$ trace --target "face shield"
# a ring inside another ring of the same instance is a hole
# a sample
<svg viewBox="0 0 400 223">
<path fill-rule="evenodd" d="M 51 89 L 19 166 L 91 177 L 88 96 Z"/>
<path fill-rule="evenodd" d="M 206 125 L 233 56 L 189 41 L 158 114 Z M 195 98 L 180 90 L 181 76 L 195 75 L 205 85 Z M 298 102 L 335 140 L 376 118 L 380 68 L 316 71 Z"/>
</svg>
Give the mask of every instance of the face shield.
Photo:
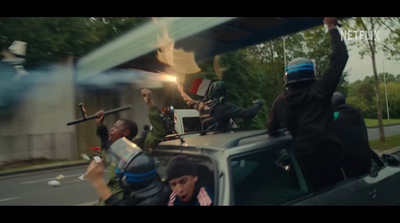
<svg viewBox="0 0 400 223">
<path fill-rule="evenodd" d="M 130 162 L 130 161 L 143 152 L 140 147 L 139 147 L 135 144 L 126 138 L 122 137 L 114 142 L 109 148 L 107 151 L 106 159 L 106 163 L 116 168 L 120 171 L 124 171 L 127 166 Z"/>
</svg>

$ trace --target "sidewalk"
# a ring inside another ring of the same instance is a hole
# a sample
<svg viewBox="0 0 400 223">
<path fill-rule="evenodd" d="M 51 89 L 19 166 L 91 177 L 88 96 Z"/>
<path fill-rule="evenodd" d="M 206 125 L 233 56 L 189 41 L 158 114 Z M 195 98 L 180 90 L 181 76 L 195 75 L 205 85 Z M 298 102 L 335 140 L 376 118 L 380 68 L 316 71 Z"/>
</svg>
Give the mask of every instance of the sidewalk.
<svg viewBox="0 0 400 223">
<path fill-rule="evenodd" d="M 5 172 L 1 173 L 0 171 L 0 177 L 14 175 L 20 174 L 27 173 L 42 171 L 50 170 L 54 169 L 65 168 L 71 167 L 88 165 L 89 163 L 89 161 L 85 160 L 75 160 L 77 161 L 65 162 L 55 163 L 49 164 L 45 164 L 39 165 L 32 167 L 23 168 L 16 170 L 12 170 Z"/>
<path fill-rule="evenodd" d="M 385 153 L 386 154 L 392 154 L 400 152 L 400 146 L 396 147 L 393 148 L 376 153 L 380 156 Z"/>
</svg>

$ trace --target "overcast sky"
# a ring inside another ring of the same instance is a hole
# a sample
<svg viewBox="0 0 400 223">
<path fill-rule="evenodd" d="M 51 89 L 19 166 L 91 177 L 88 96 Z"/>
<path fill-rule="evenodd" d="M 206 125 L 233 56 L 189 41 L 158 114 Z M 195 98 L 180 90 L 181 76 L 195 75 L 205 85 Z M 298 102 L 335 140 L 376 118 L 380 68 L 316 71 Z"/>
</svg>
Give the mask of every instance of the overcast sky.
<svg viewBox="0 0 400 223">
<path fill-rule="evenodd" d="M 370 56 L 366 55 L 363 59 L 360 59 L 360 55 L 358 53 L 359 49 L 355 46 L 350 46 L 349 41 L 356 41 L 354 40 L 345 40 L 347 47 L 349 51 L 349 59 L 345 68 L 345 71 L 348 71 L 349 75 L 347 79 L 349 82 L 353 82 L 357 80 L 363 80 L 367 76 L 373 76 L 372 64 L 372 60 Z M 380 50 L 376 55 L 376 60 L 377 70 L 378 74 L 382 72 L 387 72 L 395 75 L 400 74 L 400 61 L 390 60 L 385 59 L 384 53 Z M 381 42 L 387 36 L 388 32 L 381 30 L 378 35 Z"/>
<path fill-rule="evenodd" d="M 358 53 L 358 49 L 355 47 L 347 47 L 353 49 L 349 53 L 349 59 L 345 68 L 345 71 L 348 71 L 349 75 L 347 79 L 349 82 L 353 82 L 357 80 L 363 80 L 367 76 L 373 76 L 372 64 L 372 60 L 370 56 L 365 56 L 361 60 Z M 395 75 L 400 74 L 400 61 L 390 60 L 385 60 L 383 52 L 378 52 L 376 55 L 376 60 L 377 72 L 379 73 L 383 72 L 387 72 Z"/>
</svg>

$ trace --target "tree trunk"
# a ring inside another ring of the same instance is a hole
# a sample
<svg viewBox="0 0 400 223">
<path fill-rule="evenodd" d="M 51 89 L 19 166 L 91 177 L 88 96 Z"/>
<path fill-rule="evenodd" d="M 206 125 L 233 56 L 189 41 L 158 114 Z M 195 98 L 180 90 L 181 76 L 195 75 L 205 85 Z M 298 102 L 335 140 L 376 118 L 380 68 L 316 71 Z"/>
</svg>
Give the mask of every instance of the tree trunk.
<svg viewBox="0 0 400 223">
<path fill-rule="evenodd" d="M 379 84 L 379 80 L 376 68 L 375 53 L 376 52 L 372 51 L 371 56 L 373 68 L 375 84 L 376 99 L 377 107 L 377 115 L 379 130 L 379 138 L 380 142 L 385 142 L 385 138 L 384 133 L 382 118 L 382 113 L 381 94 Z"/>
<path fill-rule="evenodd" d="M 375 84 L 376 99 L 377 107 L 377 115 L 379 131 L 379 138 L 380 142 L 385 142 L 384 129 L 383 130 L 382 113 L 381 94 L 379 84 L 379 78 L 377 73 L 375 57 L 376 47 L 375 43 L 374 26 L 374 21 L 372 17 L 370 19 L 371 29 L 370 31 L 371 35 L 368 39 L 368 43 L 370 48 L 372 63 L 374 76 Z M 365 29 L 366 30 L 368 29 L 367 28 L 361 18 L 361 20 L 363 25 Z"/>
</svg>

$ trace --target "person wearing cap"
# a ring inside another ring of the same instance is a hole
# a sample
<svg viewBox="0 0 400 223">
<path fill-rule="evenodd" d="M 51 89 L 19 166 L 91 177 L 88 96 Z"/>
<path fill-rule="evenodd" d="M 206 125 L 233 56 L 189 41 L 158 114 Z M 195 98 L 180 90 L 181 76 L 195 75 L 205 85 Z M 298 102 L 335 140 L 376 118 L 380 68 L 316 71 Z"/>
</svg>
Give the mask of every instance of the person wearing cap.
<svg viewBox="0 0 400 223">
<path fill-rule="evenodd" d="M 196 170 L 196 164 L 190 161 L 187 157 L 183 156 L 177 156 L 171 160 L 168 164 L 167 169 L 167 178 L 166 180 L 168 183 L 172 192 L 168 202 L 168 206 L 210 206 L 214 205 L 213 200 L 213 193 L 209 186 L 202 185 L 200 182 L 199 175 Z"/>
<path fill-rule="evenodd" d="M 384 165 L 382 161 L 376 153 L 370 148 L 367 129 L 365 122 L 362 116 L 361 111 L 346 103 L 345 95 L 337 91 L 333 93 L 332 102 L 332 106 L 334 110 L 334 124 L 338 135 L 345 147 L 345 153 L 344 168 L 346 175 L 346 177 L 351 178 L 357 177 L 368 173 L 371 171 L 372 161 L 373 160 L 380 166 Z"/>
<path fill-rule="evenodd" d="M 310 59 L 304 58 L 297 58 L 289 62 L 285 70 L 285 82 L 286 90 L 275 99 L 268 117 L 267 132 L 272 136 L 279 135 L 282 128 L 286 128 L 293 137 L 295 149 L 300 157 L 306 173 L 311 183 L 312 189 L 316 191 L 322 188 L 330 186 L 345 178 L 342 167 L 343 163 L 344 148 L 336 133 L 333 123 L 333 110 L 331 104 L 331 98 L 338 85 L 349 56 L 344 42 L 341 38 L 340 34 L 336 27 L 337 22 L 337 18 L 333 17 L 325 17 L 324 22 L 328 29 L 331 39 L 332 52 L 329 66 L 323 75 L 317 79 L 315 75 L 315 68 L 314 64 Z"/>
<path fill-rule="evenodd" d="M 208 134 L 229 132 L 233 130 L 231 125 L 231 121 L 233 118 L 252 119 L 255 117 L 259 110 L 263 105 L 262 101 L 259 99 L 252 101 L 253 105 L 248 108 L 242 108 L 235 105 L 229 102 L 225 101 L 226 93 L 226 86 L 224 81 L 215 81 L 208 87 L 208 92 L 202 101 L 194 100 L 184 92 L 182 84 L 178 84 L 178 89 L 183 99 L 189 108 L 193 108 L 199 111 L 199 115 L 201 123 L 202 131 L 202 135 Z"/>
<path fill-rule="evenodd" d="M 94 160 L 90 163 L 84 176 L 86 181 L 87 179 L 96 190 L 104 204 L 108 206 L 124 206 L 128 205 L 135 206 L 166 206 L 170 193 L 168 186 L 162 183 L 158 175 L 155 163 L 154 158 L 146 154 L 133 143 L 124 137 L 119 139 L 113 144 L 110 146 L 107 159 L 101 162 L 97 162 Z M 122 189 L 122 198 L 116 195 L 107 184 L 103 176 L 104 168 L 104 161 L 114 164 L 114 172 L 117 177 L 117 181 Z"/>
</svg>

